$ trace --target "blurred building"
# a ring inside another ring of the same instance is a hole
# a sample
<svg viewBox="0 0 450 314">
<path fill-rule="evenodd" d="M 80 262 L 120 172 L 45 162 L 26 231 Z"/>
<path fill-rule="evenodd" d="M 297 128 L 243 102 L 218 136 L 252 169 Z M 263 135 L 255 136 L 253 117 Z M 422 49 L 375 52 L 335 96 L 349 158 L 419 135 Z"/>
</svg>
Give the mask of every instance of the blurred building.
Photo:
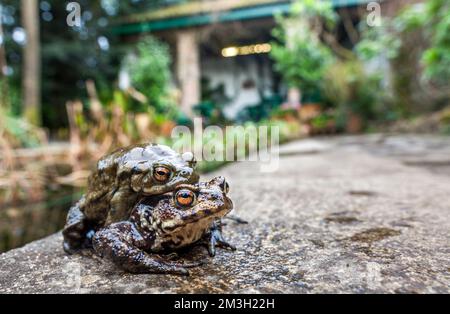
<svg viewBox="0 0 450 314">
<path fill-rule="evenodd" d="M 272 62 L 268 55 L 270 48 L 271 32 L 275 25 L 275 15 L 288 13 L 292 2 L 285 0 L 216 0 L 190 1 L 168 0 L 165 4 L 145 12 L 126 17 L 114 28 L 114 32 L 121 35 L 127 40 L 133 40 L 146 33 L 151 33 L 170 44 L 175 62 L 174 76 L 181 93 L 181 108 L 191 116 L 193 106 L 201 101 L 202 88 L 221 90 L 227 102 L 226 113 L 233 118 L 244 107 L 258 104 L 264 98 L 270 98 L 277 94 L 282 95 L 286 92 L 280 81 L 279 76 L 273 71 Z M 331 0 L 339 14 L 343 8 L 354 26 L 359 22 L 357 12 L 363 10 L 367 11 L 368 0 Z M 337 34 L 339 43 L 345 45 L 351 44 L 342 24 Z"/>
</svg>

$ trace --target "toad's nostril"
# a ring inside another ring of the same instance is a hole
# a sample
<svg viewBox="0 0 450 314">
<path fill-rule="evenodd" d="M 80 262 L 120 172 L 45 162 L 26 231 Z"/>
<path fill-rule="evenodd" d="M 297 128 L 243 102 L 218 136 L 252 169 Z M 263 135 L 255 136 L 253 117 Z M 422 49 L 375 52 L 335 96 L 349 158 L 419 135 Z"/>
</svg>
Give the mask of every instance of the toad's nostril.
<svg viewBox="0 0 450 314">
<path fill-rule="evenodd" d="M 189 175 L 189 171 L 185 170 L 182 170 L 181 173 L 182 176 L 187 177 Z"/>
</svg>

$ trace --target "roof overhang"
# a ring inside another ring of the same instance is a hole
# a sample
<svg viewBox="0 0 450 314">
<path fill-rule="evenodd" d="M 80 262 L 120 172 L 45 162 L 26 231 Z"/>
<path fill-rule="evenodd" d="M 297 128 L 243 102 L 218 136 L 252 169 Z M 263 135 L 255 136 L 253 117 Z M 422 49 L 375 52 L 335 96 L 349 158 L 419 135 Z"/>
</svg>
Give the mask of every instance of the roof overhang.
<svg viewBox="0 0 450 314">
<path fill-rule="evenodd" d="M 220 23 L 272 17 L 277 14 L 284 14 L 289 12 L 292 2 L 288 0 L 215 0 L 213 7 L 210 1 L 192 1 L 185 3 L 143 13 L 129 16 L 124 18 L 112 27 L 112 33 L 120 35 L 128 35 L 153 31 L 160 31 L 169 29 L 193 27 L 216 23 Z M 358 5 L 370 2 L 370 0 L 328 0 L 333 2 L 333 7 L 344 7 Z"/>
</svg>

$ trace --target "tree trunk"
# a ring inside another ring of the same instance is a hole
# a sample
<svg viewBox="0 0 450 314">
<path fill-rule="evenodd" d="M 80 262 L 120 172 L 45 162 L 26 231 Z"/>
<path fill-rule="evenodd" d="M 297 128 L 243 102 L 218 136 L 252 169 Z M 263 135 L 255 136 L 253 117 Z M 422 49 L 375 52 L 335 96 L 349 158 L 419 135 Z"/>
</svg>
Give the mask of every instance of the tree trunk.
<svg viewBox="0 0 450 314">
<path fill-rule="evenodd" d="M 24 112 L 25 118 L 31 123 L 37 125 L 41 125 L 40 94 L 40 78 L 41 74 L 40 63 L 40 52 L 39 19 L 38 4 L 37 0 L 21 0 L 22 18 L 22 24 L 26 33 L 26 43 L 23 49 L 24 60 L 23 69 L 23 77 L 22 81 Z"/>
<path fill-rule="evenodd" d="M 0 77 L 0 109 L 4 109 L 8 110 L 9 108 L 9 99 L 8 84 L 8 80 L 5 72 L 7 67 L 6 54 L 5 46 L 4 42 L 5 42 L 2 25 L 1 20 L 0 23 Z M 1 12 L 2 8 L 0 5 L 0 18 L 2 14 Z"/>
</svg>

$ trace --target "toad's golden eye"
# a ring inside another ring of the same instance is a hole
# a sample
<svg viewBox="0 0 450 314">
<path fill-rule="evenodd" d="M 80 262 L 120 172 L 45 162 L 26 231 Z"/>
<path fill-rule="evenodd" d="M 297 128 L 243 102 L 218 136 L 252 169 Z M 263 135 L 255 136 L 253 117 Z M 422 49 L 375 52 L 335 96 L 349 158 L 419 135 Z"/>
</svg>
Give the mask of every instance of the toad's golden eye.
<svg viewBox="0 0 450 314">
<path fill-rule="evenodd" d="M 160 182 L 165 182 L 169 180 L 170 178 L 171 172 L 168 168 L 160 166 L 154 169 L 153 175 L 155 179 L 156 180 Z"/>
<path fill-rule="evenodd" d="M 191 206 L 194 202 L 196 197 L 194 192 L 190 190 L 186 189 L 182 189 L 182 190 L 177 191 L 175 195 L 175 200 L 177 204 L 184 207 L 189 206 Z"/>
</svg>

